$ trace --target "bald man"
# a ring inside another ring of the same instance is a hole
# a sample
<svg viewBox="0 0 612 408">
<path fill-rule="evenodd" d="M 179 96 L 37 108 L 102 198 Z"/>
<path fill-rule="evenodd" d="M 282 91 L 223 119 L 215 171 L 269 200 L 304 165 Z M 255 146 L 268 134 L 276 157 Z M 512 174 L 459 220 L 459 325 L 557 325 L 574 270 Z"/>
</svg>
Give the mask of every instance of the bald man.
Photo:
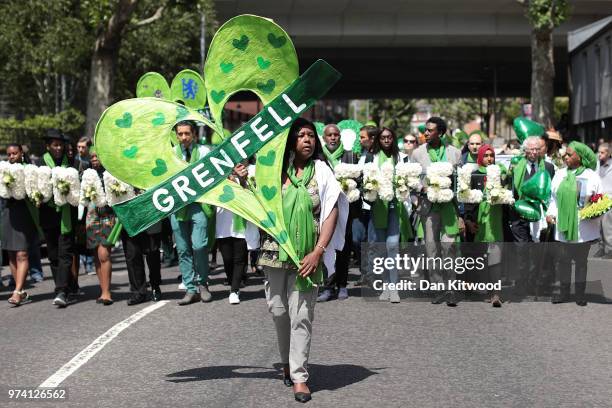
<svg viewBox="0 0 612 408">
<path fill-rule="evenodd" d="M 355 218 L 358 218 L 361 211 L 361 199 L 355 202 L 350 204 L 349 217 L 348 215 L 344 249 L 336 253 L 335 273 L 329 278 L 324 289 L 318 297 L 316 301 L 323 302 L 328 301 L 335 295 L 340 300 L 348 299 L 348 292 L 347 287 L 349 263 L 352 243 L 352 223 Z M 339 127 L 335 124 L 329 124 L 325 126 L 323 134 L 323 151 L 332 169 L 339 163 L 344 163 L 357 164 L 360 156 L 351 150 L 344 150 L 341 140 L 341 133 Z"/>
<path fill-rule="evenodd" d="M 468 151 L 462 154 L 461 160 L 461 164 L 472 163 L 477 163 L 478 151 L 482 144 L 483 143 L 482 138 L 479 134 L 474 134 L 469 137 L 468 142 Z"/>
</svg>

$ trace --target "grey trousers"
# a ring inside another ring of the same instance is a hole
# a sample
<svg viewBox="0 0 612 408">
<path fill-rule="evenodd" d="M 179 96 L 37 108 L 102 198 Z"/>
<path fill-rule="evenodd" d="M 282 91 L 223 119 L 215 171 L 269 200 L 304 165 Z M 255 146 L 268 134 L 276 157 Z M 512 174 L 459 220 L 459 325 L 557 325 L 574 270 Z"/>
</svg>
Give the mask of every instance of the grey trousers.
<svg viewBox="0 0 612 408">
<path fill-rule="evenodd" d="M 608 211 L 601 219 L 601 239 L 600 246 L 602 250 L 606 254 L 612 254 L 612 211 Z"/>
<path fill-rule="evenodd" d="M 431 211 L 426 216 L 422 216 L 426 254 L 428 258 L 441 257 L 454 257 L 456 252 L 454 245 L 456 239 L 456 235 L 448 235 L 442 232 L 442 225 L 441 214 L 438 212 Z M 441 283 L 447 280 L 454 280 L 456 276 L 455 270 L 445 270 L 438 267 L 439 266 L 436 262 L 436 267 L 429 269 L 429 280 L 433 283 Z"/>
<path fill-rule="evenodd" d="M 310 350 L 312 331 L 312 323 L 314 319 L 314 309 L 316 302 L 318 288 L 316 287 L 307 292 L 298 292 L 294 286 L 297 275 L 297 270 L 287 270 L 278 268 L 264 267 L 264 271 L 267 278 L 265 285 L 265 291 L 268 308 L 272 314 L 277 334 L 278 345 L 282 364 L 289 365 L 290 376 L 293 382 L 300 383 L 306 382 L 309 377 L 307 368 Z"/>
</svg>

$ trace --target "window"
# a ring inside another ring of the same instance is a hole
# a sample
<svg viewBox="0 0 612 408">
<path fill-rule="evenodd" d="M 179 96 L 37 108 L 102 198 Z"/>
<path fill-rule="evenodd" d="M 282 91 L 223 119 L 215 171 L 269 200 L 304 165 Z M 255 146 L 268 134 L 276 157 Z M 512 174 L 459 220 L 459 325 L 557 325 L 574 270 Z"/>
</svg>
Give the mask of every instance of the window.
<svg viewBox="0 0 612 408">
<path fill-rule="evenodd" d="M 600 99 L 601 90 L 603 73 L 603 66 L 601 58 L 601 50 L 599 45 L 596 44 L 594 54 L 594 62 L 595 68 L 593 78 L 594 76 L 594 90 L 593 94 L 595 104 L 599 103 Z"/>
</svg>

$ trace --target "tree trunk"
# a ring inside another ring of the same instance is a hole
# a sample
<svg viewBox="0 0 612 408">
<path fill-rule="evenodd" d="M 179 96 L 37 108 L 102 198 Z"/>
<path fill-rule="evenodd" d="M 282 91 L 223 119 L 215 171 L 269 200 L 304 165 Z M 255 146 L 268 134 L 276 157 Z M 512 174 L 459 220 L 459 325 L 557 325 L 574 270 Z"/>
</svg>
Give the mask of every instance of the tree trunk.
<svg viewBox="0 0 612 408">
<path fill-rule="evenodd" d="M 545 126 L 549 126 L 552 124 L 554 104 L 554 73 L 553 42 L 552 29 L 543 28 L 539 30 L 533 29 L 531 35 L 531 47 L 532 67 L 531 90 L 532 118 L 536 121 L 541 123 Z"/>
<path fill-rule="evenodd" d="M 91 63 L 87 100 L 86 131 L 87 136 L 93 137 L 96 124 L 104 110 L 112 103 L 115 68 L 118 57 L 123 32 L 139 0 L 120 0 L 114 13 L 109 19 L 107 24 L 100 29 L 97 36 Z"/>
</svg>

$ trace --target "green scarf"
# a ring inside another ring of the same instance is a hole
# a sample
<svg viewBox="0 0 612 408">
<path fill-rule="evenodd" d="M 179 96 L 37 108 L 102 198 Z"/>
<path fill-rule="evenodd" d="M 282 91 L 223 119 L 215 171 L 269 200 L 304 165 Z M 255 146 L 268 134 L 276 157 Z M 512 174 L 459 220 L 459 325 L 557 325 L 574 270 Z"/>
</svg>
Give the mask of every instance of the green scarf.
<svg viewBox="0 0 612 408">
<path fill-rule="evenodd" d="M 475 163 L 476 161 L 476 160 L 473 155 L 469 152 L 468 151 L 467 158 L 467 163 Z"/>
<path fill-rule="evenodd" d="M 298 179 L 293 163 L 290 164 L 287 170 L 287 175 L 291 182 L 286 188 L 282 198 L 283 216 L 286 229 L 292 242 L 296 247 L 297 256 L 300 260 L 315 248 L 317 236 L 313 216 L 313 209 L 312 200 L 308 191 L 307 187 L 315 173 L 314 160 L 309 160 L 303 171 L 302 175 Z M 300 291 L 307 290 L 310 285 L 307 280 L 298 276 L 296 280 L 296 286 Z M 320 264 L 312 278 L 313 283 L 322 283 L 322 269 Z M 290 260 L 288 254 L 280 247 L 279 254 L 279 260 L 285 262 Z"/>
<path fill-rule="evenodd" d="M 72 228 L 71 210 L 69 204 L 65 204 L 60 207 L 54 205 L 57 212 L 61 212 L 61 234 L 67 234 L 71 232 Z M 46 152 L 43 156 L 43 160 L 46 165 L 51 168 L 55 168 L 56 166 L 55 162 L 50 153 Z M 68 167 L 68 159 L 65 154 L 62 159 L 61 167 Z"/>
<path fill-rule="evenodd" d="M 524 157 L 519 160 L 513 171 L 513 178 L 515 191 L 517 191 L 519 195 L 519 199 L 521 197 L 520 188 L 522 186 L 525 173 L 527 168 L 528 160 Z M 540 158 L 538 165 L 538 170 L 545 170 L 544 160 Z"/>
<path fill-rule="evenodd" d="M 498 205 L 491 205 L 485 198 L 483 201 L 479 203 L 477 221 L 479 228 L 474 239 L 477 242 L 503 242 L 503 225 L 502 227 L 503 211 L 502 206 Z M 486 174 L 487 171 L 485 166 L 479 166 L 478 171 L 482 174 Z M 504 169 L 500 166 L 502 170 Z"/>
<path fill-rule="evenodd" d="M 432 203 L 431 211 L 438 212 L 441 214 L 442 229 L 445 234 L 451 236 L 457 235 L 459 231 L 457 216 L 455 208 L 452 202 L 445 203 Z M 427 146 L 428 155 L 432 163 L 437 162 L 447 162 L 446 152 L 446 148 L 444 144 L 442 144 L 437 148 Z"/>
<path fill-rule="evenodd" d="M 344 150 L 341 144 L 338 146 L 334 152 L 330 152 L 327 147 L 324 143 L 322 145 L 323 151 L 326 157 L 330 163 L 333 170 L 339 162 L 344 152 Z"/>
<path fill-rule="evenodd" d="M 437 148 L 432 147 L 427 145 L 427 149 L 430 160 L 432 163 L 437 162 L 443 162 L 447 161 L 446 154 L 446 147 L 443 143 Z"/>
<path fill-rule="evenodd" d="M 557 191 L 558 220 L 557 227 L 564 235 L 567 241 L 578 241 L 578 222 L 577 189 L 576 176 L 580 175 L 585 169 L 582 165 L 574 170 L 567 169 L 567 175 L 560 184 Z"/>
<path fill-rule="evenodd" d="M 378 198 L 372 205 L 371 209 L 372 213 L 372 217 L 373 223 L 375 228 L 382 229 L 387 228 L 388 224 L 389 203 Z M 388 156 L 381 150 L 377 155 L 377 162 L 379 169 L 385 162 L 390 161 L 395 165 L 393 157 Z"/>
</svg>

